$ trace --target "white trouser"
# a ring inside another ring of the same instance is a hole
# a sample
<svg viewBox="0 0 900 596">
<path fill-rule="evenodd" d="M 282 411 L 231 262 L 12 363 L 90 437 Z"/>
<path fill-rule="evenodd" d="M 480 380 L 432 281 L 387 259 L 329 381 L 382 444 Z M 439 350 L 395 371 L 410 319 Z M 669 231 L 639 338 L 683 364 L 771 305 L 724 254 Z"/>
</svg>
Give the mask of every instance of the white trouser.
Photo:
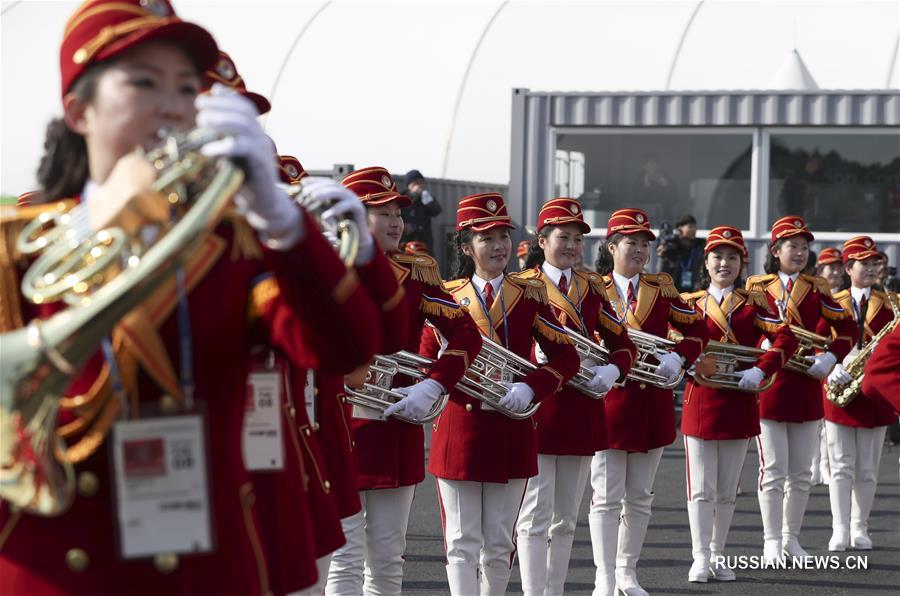
<svg viewBox="0 0 900 596">
<path fill-rule="evenodd" d="M 508 583 L 515 547 L 514 530 L 526 483 L 526 479 L 512 479 L 507 483 L 488 483 L 447 480 L 438 477 L 437 482 L 444 533 L 447 562 L 449 566 L 460 566 L 475 572 L 479 567 L 481 571 L 481 594 L 504 594 Z M 472 585 L 468 582 L 462 585 Z"/>
<path fill-rule="evenodd" d="M 868 520 L 875 496 L 881 454 L 887 426 L 872 428 L 856 428 L 826 421 L 826 429 L 828 444 L 828 455 L 831 467 L 832 479 L 829 489 L 834 530 L 846 533 L 852 530 L 853 535 L 867 533 Z"/>
<path fill-rule="evenodd" d="M 594 555 L 594 562 L 597 567 L 595 593 L 608 593 L 614 581 L 616 569 L 633 576 L 643 543 L 649 521 L 653 496 L 653 482 L 663 451 L 661 446 L 646 453 L 630 453 L 622 450 L 610 449 L 598 452 L 592 457 L 591 472 L 592 497 L 589 517 Z M 619 524 L 620 513 L 623 523 Z"/>
<path fill-rule="evenodd" d="M 310 587 L 300 591 L 290 593 L 286 596 L 321 596 L 323 593 L 329 570 L 332 554 L 329 554 L 316 560 L 316 564 L 318 576 L 317 583 Z"/>
<path fill-rule="evenodd" d="M 825 425 L 824 419 L 820 421 L 819 436 L 819 449 L 814 452 L 811 469 L 812 473 L 812 484 L 818 484 L 823 483 L 827 484 L 830 480 L 830 472 Z"/>
<path fill-rule="evenodd" d="M 814 452 L 819 449 L 819 420 L 798 423 L 782 422 L 761 418 L 761 433 L 757 438 L 760 464 L 758 490 L 765 540 L 780 540 L 784 543 L 798 538 L 810 492 L 812 472 L 811 466 Z"/>
<path fill-rule="evenodd" d="M 716 548 L 719 553 L 724 547 L 724 542 L 729 527 L 719 527 L 726 516 L 716 514 L 719 509 L 733 508 L 743 462 L 746 456 L 750 439 L 724 440 L 706 440 L 691 436 L 684 436 L 686 467 L 687 499 L 689 503 L 694 502 L 709 503 L 710 507 L 689 508 L 689 516 L 707 515 L 710 519 L 698 520 L 691 524 L 693 535 L 695 528 L 701 529 L 708 528 L 708 532 L 704 531 L 705 538 L 701 541 L 699 536 L 692 535 L 693 542 L 702 548 L 703 553 L 709 558 L 713 524 L 715 519 L 717 540 Z"/>
<path fill-rule="evenodd" d="M 414 485 L 395 488 L 360 491 L 362 511 L 341 521 L 347 543 L 333 554 L 324 593 L 330 595 L 377 595 L 400 594 L 402 586 L 404 554 L 409 516 L 415 490 Z"/>
<path fill-rule="evenodd" d="M 523 589 L 525 596 L 562 593 L 574 539 L 578 514 L 591 466 L 591 456 L 562 456 L 538 454 L 538 475 L 528 480 L 517 526 L 517 533 L 519 544 L 518 555 Z"/>
</svg>

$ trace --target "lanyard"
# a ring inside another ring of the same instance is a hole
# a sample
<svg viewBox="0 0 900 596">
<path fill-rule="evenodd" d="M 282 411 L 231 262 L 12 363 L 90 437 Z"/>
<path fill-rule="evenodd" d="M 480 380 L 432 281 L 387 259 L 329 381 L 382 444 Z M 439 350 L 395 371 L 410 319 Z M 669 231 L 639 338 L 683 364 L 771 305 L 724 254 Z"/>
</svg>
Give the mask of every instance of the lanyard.
<svg viewBox="0 0 900 596">
<path fill-rule="evenodd" d="M 679 263 L 682 272 L 687 271 L 693 271 L 692 265 L 694 260 L 695 252 L 695 248 L 692 243 L 689 253 L 689 257 L 686 264 L 679 255 Z"/>
<path fill-rule="evenodd" d="M 789 322 L 787 314 L 789 314 L 787 307 L 791 300 L 791 295 L 787 291 L 786 284 L 782 281 L 779 275 L 779 280 L 782 286 L 782 292 L 783 300 L 779 301 L 777 300 L 775 301 L 780 313 L 782 322 Z M 799 281 L 799 275 L 798 278 Z"/>
<path fill-rule="evenodd" d="M 735 309 L 733 301 L 726 316 L 726 326 L 724 338 L 724 341 L 728 342 L 728 336 L 730 332 L 732 315 Z M 708 301 L 710 297 L 709 291 L 707 290 L 706 298 L 705 298 L 703 310 L 704 310 L 704 314 L 708 314 Z M 724 305 L 727 295 L 723 294 L 722 301 L 720 308 Z"/>
<path fill-rule="evenodd" d="M 618 323 L 623 327 L 627 327 L 627 313 L 629 309 L 629 303 L 628 305 L 627 295 L 623 296 L 618 285 L 613 276 L 613 285 L 615 288 L 619 299 L 612 301 L 611 304 L 618 319 Z M 623 312 L 620 316 L 618 306 L 619 300 L 623 300 L 624 306 Z M 627 284 L 631 285 L 631 280 L 629 279 Z M 640 277 L 637 282 L 640 283 Z"/>
<path fill-rule="evenodd" d="M 129 406 L 121 373 L 116 360 L 109 337 L 104 337 L 101 344 L 104 357 L 109 367 L 109 373 L 111 380 L 111 387 L 113 394 L 120 403 L 122 410 L 122 418 L 129 418 Z"/>
<path fill-rule="evenodd" d="M 505 302 L 503 295 L 503 284 L 501 280 L 499 293 L 499 297 L 501 304 L 502 318 L 504 333 L 504 347 L 509 348 L 509 332 Z M 476 291 L 476 296 L 484 313 L 488 320 L 491 334 L 489 338 L 492 339 L 494 332 L 494 325 L 488 309 L 482 295 L 483 291 Z M 492 282 L 488 281 L 489 285 Z"/>
<path fill-rule="evenodd" d="M 190 317 L 187 298 L 184 268 L 179 266 L 176 271 L 176 276 L 178 296 L 178 318 L 181 371 L 181 385 L 185 400 L 185 410 L 193 409 L 194 387 L 192 360 L 192 338 L 190 326 Z"/>
<path fill-rule="evenodd" d="M 560 293 L 566 301 L 575 311 L 578 315 L 581 333 L 585 336 L 589 336 L 585 322 L 582 313 L 580 299 L 578 304 L 576 304 L 559 288 L 559 284 L 555 284 Z M 580 286 L 573 269 L 572 274 L 572 279 L 576 289 L 577 295 L 581 298 Z"/>
</svg>

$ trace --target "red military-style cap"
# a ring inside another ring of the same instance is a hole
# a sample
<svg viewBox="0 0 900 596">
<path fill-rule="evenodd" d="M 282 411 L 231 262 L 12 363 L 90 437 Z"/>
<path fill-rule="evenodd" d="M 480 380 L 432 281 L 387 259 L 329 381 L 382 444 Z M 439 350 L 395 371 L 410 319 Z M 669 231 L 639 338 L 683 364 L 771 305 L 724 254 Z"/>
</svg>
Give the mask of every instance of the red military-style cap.
<svg viewBox="0 0 900 596">
<path fill-rule="evenodd" d="M 422 241 L 409 241 L 404 246 L 404 252 L 408 254 L 428 254 L 428 248 L 426 243 Z"/>
<path fill-rule="evenodd" d="M 607 237 L 611 236 L 616 233 L 628 235 L 640 233 L 647 234 L 652 241 L 656 238 L 651 229 L 649 219 L 647 215 L 643 210 L 636 208 L 625 208 L 614 211 L 608 220 L 607 231 Z"/>
<path fill-rule="evenodd" d="M 877 247 L 874 241 L 868 236 L 856 236 L 845 242 L 843 246 L 842 257 L 842 262 L 846 263 L 851 260 L 864 260 L 879 255 Z"/>
<path fill-rule="evenodd" d="M 206 93 L 214 83 L 219 83 L 227 86 L 252 101 L 261 115 L 271 111 L 271 104 L 264 96 L 247 90 L 246 85 L 242 77 L 238 72 L 236 66 L 230 56 L 226 52 L 219 50 L 218 59 L 215 64 L 203 73 L 203 89 Z"/>
<path fill-rule="evenodd" d="M 533 241 L 529 240 L 523 240 L 518 243 L 517 249 L 517 258 L 526 257 Z"/>
<path fill-rule="evenodd" d="M 789 215 L 779 219 L 773 224 L 771 232 L 771 242 L 774 243 L 778 240 L 798 236 L 802 236 L 810 242 L 814 240 L 814 237 L 807 227 L 806 223 L 802 217 L 794 215 Z"/>
<path fill-rule="evenodd" d="M 475 232 L 483 232 L 498 227 L 513 229 L 515 227 L 512 223 L 502 196 L 498 193 L 481 193 L 463 197 L 458 203 L 456 230 L 459 231 L 469 229 Z"/>
<path fill-rule="evenodd" d="M 397 202 L 401 208 L 407 207 L 412 203 L 410 198 L 398 192 L 396 184 L 389 172 L 384 168 L 375 166 L 359 169 L 346 176 L 341 183 L 358 195 L 366 207 L 372 207 L 384 205 L 393 202 Z"/>
<path fill-rule="evenodd" d="M 296 184 L 309 175 L 296 157 L 288 155 L 277 155 L 279 172 L 281 181 L 287 184 Z"/>
<path fill-rule="evenodd" d="M 168 0 L 89 0 L 82 3 L 66 24 L 60 50 L 61 95 L 68 93 L 72 85 L 89 66 L 97 62 L 114 57 L 143 42 L 151 40 L 170 40 L 180 45 L 194 62 L 201 73 L 215 64 L 218 54 L 218 48 L 212 36 L 201 26 L 183 21 L 179 18 Z"/>
<path fill-rule="evenodd" d="M 550 200 L 541 207 L 538 218 L 538 224 L 537 228 L 538 232 L 547 225 L 561 225 L 571 223 L 578 224 L 583 234 L 589 233 L 591 229 L 589 225 L 584 222 L 582 210 L 580 205 L 577 200 L 571 198 L 561 197 Z"/>
<path fill-rule="evenodd" d="M 819 266 L 836 263 L 840 263 L 842 260 L 842 255 L 840 250 L 834 247 L 829 247 L 822 250 L 817 257 L 817 265 Z"/>
<path fill-rule="evenodd" d="M 742 256 L 742 258 L 748 255 L 746 246 L 741 231 L 737 228 L 729 226 L 717 226 L 710 231 L 707 237 L 704 252 L 707 253 L 719 246 L 727 245 L 737 249 Z"/>
</svg>

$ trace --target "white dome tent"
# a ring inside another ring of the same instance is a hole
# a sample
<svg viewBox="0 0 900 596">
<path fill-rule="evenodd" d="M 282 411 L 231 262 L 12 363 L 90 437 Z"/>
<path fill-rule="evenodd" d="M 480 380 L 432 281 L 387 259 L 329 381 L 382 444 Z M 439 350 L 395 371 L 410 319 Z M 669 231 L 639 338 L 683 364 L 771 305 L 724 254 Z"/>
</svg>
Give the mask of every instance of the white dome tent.
<svg viewBox="0 0 900 596">
<path fill-rule="evenodd" d="M 250 88 L 271 97 L 274 109 L 265 124 L 282 151 L 296 154 L 308 169 L 328 169 L 333 163 L 380 164 L 399 172 L 415 167 L 432 176 L 502 183 L 509 181 L 511 88 L 557 90 L 630 90 L 763 89 L 795 48 L 821 89 L 896 89 L 900 83 L 898 52 L 900 45 L 900 3 L 888 1 L 802 2 L 281 2 L 210 2 L 174 1 L 181 17 L 205 24 L 234 59 Z M 59 113 L 57 48 L 65 20 L 77 2 L 2 2 L 2 193 L 16 194 L 33 189 L 46 121 Z"/>
</svg>

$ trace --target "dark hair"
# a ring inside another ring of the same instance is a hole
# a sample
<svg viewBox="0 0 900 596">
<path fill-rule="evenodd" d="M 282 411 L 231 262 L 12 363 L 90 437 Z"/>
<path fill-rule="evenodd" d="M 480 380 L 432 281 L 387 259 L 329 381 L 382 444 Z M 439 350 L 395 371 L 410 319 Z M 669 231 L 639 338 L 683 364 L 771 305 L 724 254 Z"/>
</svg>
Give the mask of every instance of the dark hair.
<svg viewBox="0 0 900 596">
<path fill-rule="evenodd" d="M 618 245 L 619 242 L 625 238 L 625 234 L 615 233 L 611 236 L 608 236 L 605 240 L 601 242 L 598 248 L 598 254 L 595 263 L 596 272 L 601 275 L 608 275 L 613 271 L 614 265 L 613 257 L 606 246 L 610 243 Z"/>
<path fill-rule="evenodd" d="M 808 254 L 808 260 L 803 272 L 812 275 L 816 275 L 817 253 L 814 251 L 810 250 Z"/>
<path fill-rule="evenodd" d="M 685 214 L 680 216 L 676 222 L 675 225 L 676 228 L 689 224 L 693 224 L 696 225 L 696 220 L 694 216 L 690 214 Z"/>
<path fill-rule="evenodd" d="M 784 244 L 784 239 L 779 239 L 772 243 L 770 242 L 768 246 L 768 250 L 764 266 L 764 271 L 769 274 L 776 273 L 780 270 L 780 261 L 773 255 L 773 251 L 777 250 Z"/>
<path fill-rule="evenodd" d="M 455 248 L 451 262 L 451 275 L 452 279 L 469 278 L 475 273 L 475 264 L 473 258 L 463 253 L 462 246 L 467 244 L 471 244 L 475 235 L 470 229 L 464 229 L 455 233 L 453 239 L 453 244 Z"/>
<path fill-rule="evenodd" d="M 89 175 L 87 148 L 83 137 L 71 130 L 62 118 L 55 118 L 48 124 L 45 135 L 44 152 L 38 168 L 37 177 L 42 188 L 45 201 L 51 201 L 76 195 L 82 191 Z M 93 100 L 98 79 L 108 66 L 110 61 L 101 61 L 87 69 L 73 84 L 70 91 L 81 101 L 88 102 Z"/>
<path fill-rule="evenodd" d="M 524 269 L 529 269 L 543 264 L 545 260 L 545 256 L 543 248 L 540 247 L 539 238 L 547 239 L 552 231 L 552 226 L 547 225 L 543 227 L 538 233 L 538 235 L 531 242 L 525 260 Z"/>
<path fill-rule="evenodd" d="M 705 264 L 706 258 L 708 253 L 704 252 L 703 259 L 703 264 L 700 269 L 700 281 L 699 289 L 705 289 L 709 287 L 711 283 L 711 278 Z M 741 276 L 741 271 L 743 267 L 743 261 L 737 277 L 734 282 L 734 288 L 743 288 L 745 284 L 743 279 Z M 737 253 L 739 258 L 741 258 L 741 252 L 736 249 L 734 249 Z"/>
</svg>

